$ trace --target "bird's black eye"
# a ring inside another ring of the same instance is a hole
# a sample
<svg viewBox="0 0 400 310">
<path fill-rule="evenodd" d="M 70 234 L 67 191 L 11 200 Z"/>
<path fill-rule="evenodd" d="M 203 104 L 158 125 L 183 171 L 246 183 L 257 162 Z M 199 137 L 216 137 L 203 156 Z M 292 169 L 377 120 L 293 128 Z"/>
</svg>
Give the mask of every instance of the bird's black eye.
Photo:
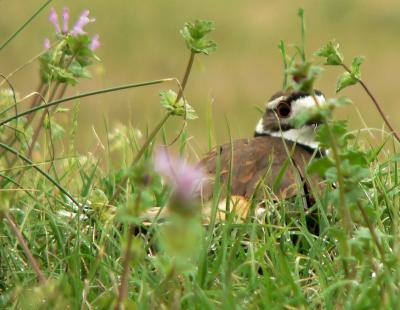
<svg viewBox="0 0 400 310">
<path fill-rule="evenodd" d="M 276 108 L 276 111 L 277 115 L 281 118 L 286 118 L 290 116 L 291 112 L 291 106 L 287 103 L 285 102 L 280 102 Z"/>
</svg>

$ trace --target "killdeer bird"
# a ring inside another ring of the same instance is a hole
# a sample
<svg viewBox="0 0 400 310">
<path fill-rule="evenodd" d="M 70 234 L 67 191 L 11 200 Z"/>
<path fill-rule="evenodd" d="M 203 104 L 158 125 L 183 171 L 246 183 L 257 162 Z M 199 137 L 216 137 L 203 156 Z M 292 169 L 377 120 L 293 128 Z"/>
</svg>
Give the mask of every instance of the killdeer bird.
<svg viewBox="0 0 400 310">
<path fill-rule="evenodd" d="M 197 192 L 194 196 L 199 196 L 203 201 L 203 222 L 206 224 L 210 222 L 211 210 L 211 204 L 216 178 L 220 178 L 221 188 L 226 189 L 231 175 L 230 184 L 231 210 L 234 210 L 236 218 L 240 221 L 247 217 L 251 200 L 255 199 L 258 204 L 256 212 L 259 216 L 266 210 L 261 206 L 266 187 L 273 195 L 272 200 L 287 200 L 300 194 L 304 199 L 305 209 L 312 205 L 311 189 L 305 171 L 310 160 L 319 153 L 318 144 L 314 138 L 319 121 L 311 121 L 301 128 L 294 128 L 291 123 L 292 119 L 305 110 L 325 103 L 325 97 L 321 92 L 315 91 L 314 95 L 304 92 L 279 92 L 272 96 L 266 105 L 265 112 L 257 124 L 253 138 L 236 140 L 216 147 L 208 153 L 197 165 L 205 175 Z M 143 216 L 146 221 L 156 218 L 161 219 L 168 217 L 168 210 L 156 207 L 151 209 Z M 218 220 L 224 220 L 226 213 L 226 202 L 227 190 L 222 193 L 217 212 Z M 181 172 L 172 172 L 174 164 L 165 159 L 162 165 L 174 179 Z M 312 183 L 317 184 L 320 180 L 313 176 Z"/>
<path fill-rule="evenodd" d="M 261 201 L 265 191 L 256 189 L 268 188 L 273 195 L 273 199 L 288 199 L 300 194 L 304 197 L 305 208 L 310 207 L 313 203 L 310 193 L 311 189 L 305 172 L 307 165 L 313 156 L 319 156 L 318 144 L 314 139 L 318 121 L 311 121 L 300 128 L 294 128 L 291 124 L 291 120 L 306 109 L 324 104 L 326 97 L 319 91 L 315 91 L 314 95 L 300 91 L 279 92 L 272 96 L 266 105 L 264 114 L 257 124 L 253 138 L 235 140 L 231 143 L 220 145 L 212 150 L 200 161 L 199 165 L 207 173 L 207 180 L 203 183 L 201 196 L 204 201 L 209 201 L 212 197 L 216 177 L 220 178 L 222 188 L 226 188 L 231 170 L 230 190 L 231 200 L 231 207 L 242 219 L 246 217 L 250 206 L 249 201 L 252 197 Z M 218 217 L 222 220 L 225 218 L 226 190 L 219 205 Z M 315 176 L 312 183 L 320 181 Z M 258 208 L 256 214 L 265 210 Z M 208 207 L 207 216 L 211 212 Z"/>
</svg>

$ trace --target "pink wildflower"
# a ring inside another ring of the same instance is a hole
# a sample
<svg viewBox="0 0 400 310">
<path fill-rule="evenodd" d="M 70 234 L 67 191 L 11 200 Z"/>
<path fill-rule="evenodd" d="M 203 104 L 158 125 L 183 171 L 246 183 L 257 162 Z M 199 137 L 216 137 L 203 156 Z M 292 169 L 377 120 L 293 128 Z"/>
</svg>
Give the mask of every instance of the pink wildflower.
<svg viewBox="0 0 400 310">
<path fill-rule="evenodd" d="M 83 30 L 83 27 L 90 23 L 95 21 L 95 18 L 89 18 L 89 10 L 86 10 L 82 12 L 78 20 L 75 24 L 71 32 L 71 35 L 75 36 L 78 35 L 87 33 Z"/>
<path fill-rule="evenodd" d="M 50 49 L 51 46 L 50 41 L 48 38 L 45 38 L 44 41 L 44 47 L 46 50 Z"/>
<path fill-rule="evenodd" d="M 52 24 L 53 24 L 56 30 L 56 33 L 60 33 L 61 31 L 59 22 L 57 13 L 55 9 L 53 7 L 50 12 L 49 19 Z"/>
<path fill-rule="evenodd" d="M 99 35 L 97 34 L 92 37 L 91 42 L 89 46 L 89 48 L 93 51 L 100 47 L 101 45 L 99 38 Z"/>
<path fill-rule="evenodd" d="M 183 160 L 178 158 L 173 158 L 169 155 L 165 149 L 160 149 L 156 154 L 154 162 L 155 166 L 155 170 L 163 176 L 168 179 L 172 186 L 175 194 L 182 198 L 189 200 L 195 197 L 200 185 L 204 175 L 201 169 L 197 167 L 189 165 Z"/>
<path fill-rule="evenodd" d="M 63 33 L 68 33 L 69 29 L 68 23 L 69 21 L 69 9 L 66 7 L 63 8 L 63 13 L 62 17 L 63 21 Z"/>
</svg>

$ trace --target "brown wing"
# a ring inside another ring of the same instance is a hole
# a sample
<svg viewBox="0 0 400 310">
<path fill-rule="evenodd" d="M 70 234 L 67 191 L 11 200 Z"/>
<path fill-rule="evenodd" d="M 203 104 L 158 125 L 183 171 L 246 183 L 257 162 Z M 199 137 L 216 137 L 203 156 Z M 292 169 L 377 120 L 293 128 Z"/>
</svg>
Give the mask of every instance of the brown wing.
<svg viewBox="0 0 400 310">
<path fill-rule="evenodd" d="M 287 166 L 281 180 L 276 189 L 275 194 L 279 198 L 288 198 L 296 195 L 298 187 L 299 172 L 303 178 L 306 165 L 310 161 L 312 154 L 303 148 L 298 146 L 294 147 L 293 143 L 286 141 L 286 148 L 281 138 L 277 138 L 269 136 L 262 136 L 249 139 L 236 140 L 232 144 L 233 154 L 232 173 L 231 194 L 248 198 L 252 196 L 260 179 L 264 178 L 264 184 L 272 189 L 276 179 L 285 164 Z M 231 158 L 231 144 L 225 144 L 212 150 L 200 161 L 199 165 L 205 170 L 209 177 L 208 181 L 204 183 L 202 191 L 203 199 L 208 200 L 212 196 L 216 170 L 216 162 L 219 155 L 220 159 L 220 177 L 221 183 L 225 185 L 228 180 L 229 170 L 229 165 Z M 288 150 L 292 158 L 295 163 L 295 167 L 288 162 Z"/>
</svg>

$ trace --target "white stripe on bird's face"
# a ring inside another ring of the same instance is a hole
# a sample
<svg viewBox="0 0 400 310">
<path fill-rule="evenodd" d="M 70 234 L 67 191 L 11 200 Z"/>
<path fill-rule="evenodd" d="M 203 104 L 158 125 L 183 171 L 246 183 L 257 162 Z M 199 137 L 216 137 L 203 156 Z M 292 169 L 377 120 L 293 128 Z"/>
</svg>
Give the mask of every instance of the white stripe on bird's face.
<svg viewBox="0 0 400 310">
<path fill-rule="evenodd" d="M 291 109 L 289 117 L 283 118 L 279 118 L 275 111 L 280 103 L 288 99 L 288 96 L 281 96 L 272 100 L 266 104 L 267 113 L 275 113 L 277 122 L 283 127 L 289 129 L 283 130 L 273 130 L 267 129 L 269 124 L 264 124 L 264 118 L 260 119 L 256 126 L 255 133 L 259 135 L 268 135 L 276 137 L 280 137 L 286 140 L 294 142 L 316 149 L 318 148 L 318 142 L 315 141 L 315 133 L 317 126 L 317 124 L 306 125 L 300 128 L 288 128 L 291 122 L 297 115 L 305 110 L 313 108 L 318 105 L 322 105 L 326 102 L 325 97 L 321 94 L 316 94 L 315 97 L 308 95 L 294 100 L 289 103 Z"/>
<path fill-rule="evenodd" d="M 270 101 L 266 104 L 266 109 L 270 110 L 274 110 L 280 102 L 284 101 L 287 97 L 288 96 L 281 96 L 279 97 L 278 97 Z"/>
<path fill-rule="evenodd" d="M 315 95 L 315 100 L 313 96 L 310 96 L 302 97 L 291 102 L 291 114 L 289 118 L 288 119 L 289 121 L 296 117 L 297 115 L 305 110 L 317 107 L 317 105 L 316 101 L 317 101 L 319 106 L 320 106 L 326 103 L 325 98 L 323 95 Z"/>
</svg>

